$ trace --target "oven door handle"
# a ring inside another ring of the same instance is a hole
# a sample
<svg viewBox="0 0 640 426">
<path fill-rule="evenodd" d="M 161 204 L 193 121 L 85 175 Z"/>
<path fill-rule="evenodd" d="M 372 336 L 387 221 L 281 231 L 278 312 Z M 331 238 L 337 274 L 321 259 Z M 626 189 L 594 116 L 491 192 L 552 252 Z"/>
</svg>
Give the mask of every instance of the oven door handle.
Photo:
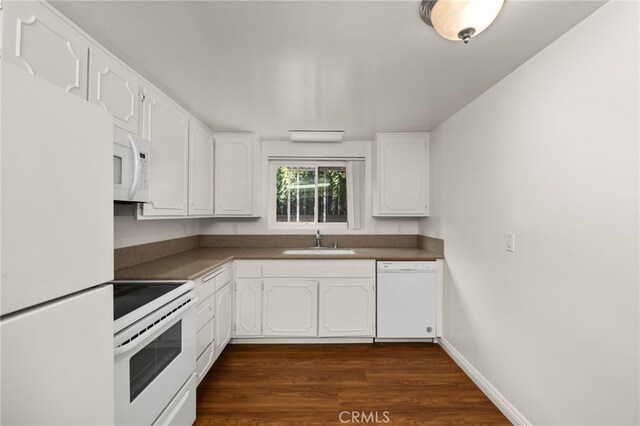
<svg viewBox="0 0 640 426">
<path fill-rule="evenodd" d="M 190 301 L 162 319 L 152 324 L 148 328 L 144 329 L 145 333 L 152 330 L 158 330 L 167 323 L 174 320 L 197 303 L 197 298 L 195 298 Z M 138 333 L 126 343 L 114 348 L 114 356 L 118 356 L 128 352 L 144 344 L 148 341 L 147 336 L 142 336 Z M 148 336 L 154 335 L 154 332 L 148 334 Z"/>
</svg>

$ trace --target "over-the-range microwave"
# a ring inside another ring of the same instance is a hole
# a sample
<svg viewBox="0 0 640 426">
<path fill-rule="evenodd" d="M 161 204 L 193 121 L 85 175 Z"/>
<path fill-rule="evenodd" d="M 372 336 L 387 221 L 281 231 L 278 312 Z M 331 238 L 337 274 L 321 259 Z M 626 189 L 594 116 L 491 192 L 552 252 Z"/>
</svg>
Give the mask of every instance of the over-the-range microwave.
<svg viewBox="0 0 640 426">
<path fill-rule="evenodd" d="M 150 202 L 149 192 L 150 141 L 136 136 L 114 126 L 113 163 L 114 195 L 114 201 L 143 202 Z"/>
</svg>

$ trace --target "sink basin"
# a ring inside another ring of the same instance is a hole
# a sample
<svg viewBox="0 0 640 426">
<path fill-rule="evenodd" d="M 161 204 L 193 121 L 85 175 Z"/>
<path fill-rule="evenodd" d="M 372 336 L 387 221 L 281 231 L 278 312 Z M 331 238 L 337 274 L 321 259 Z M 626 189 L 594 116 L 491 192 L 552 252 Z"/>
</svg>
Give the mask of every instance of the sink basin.
<svg viewBox="0 0 640 426">
<path fill-rule="evenodd" d="M 353 250 L 349 249 L 318 248 L 317 248 L 308 248 L 304 249 L 292 249 L 284 250 L 282 254 L 289 255 L 352 255 L 356 253 Z"/>
</svg>

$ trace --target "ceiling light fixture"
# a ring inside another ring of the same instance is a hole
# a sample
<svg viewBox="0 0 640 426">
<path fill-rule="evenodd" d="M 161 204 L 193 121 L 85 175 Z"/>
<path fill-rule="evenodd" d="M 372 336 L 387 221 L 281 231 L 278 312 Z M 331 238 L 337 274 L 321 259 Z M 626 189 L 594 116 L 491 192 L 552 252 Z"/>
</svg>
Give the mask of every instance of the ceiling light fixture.
<svg viewBox="0 0 640 426">
<path fill-rule="evenodd" d="M 344 131 L 340 130 L 289 130 L 289 134 L 291 142 L 342 142 L 344 135 Z"/>
<path fill-rule="evenodd" d="M 503 6 L 505 0 L 422 0 L 419 11 L 421 17 L 423 21 L 434 28 L 438 34 L 447 39 L 456 41 L 461 39 L 466 44 L 473 37 L 479 34 L 483 31 L 493 22 Z"/>
</svg>

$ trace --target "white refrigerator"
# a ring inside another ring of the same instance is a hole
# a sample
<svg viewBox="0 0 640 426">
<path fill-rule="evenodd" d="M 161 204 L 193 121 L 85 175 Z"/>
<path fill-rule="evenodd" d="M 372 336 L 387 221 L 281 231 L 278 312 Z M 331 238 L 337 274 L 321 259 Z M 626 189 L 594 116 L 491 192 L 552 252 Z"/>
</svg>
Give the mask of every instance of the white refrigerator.
<svg viewBox="0 0 640 426">
<path fill-rule="evenodd" d="M 0 423 L 8 425 L 62 424 L 66 425 L 113 424 L 113 310 L 112 287 L 100 285 L 113 278 L 112 119 L 109 114 L 79 97 L 71 94 L 3 60 L 0 64 L 0 322 Z"/>
</svg>

